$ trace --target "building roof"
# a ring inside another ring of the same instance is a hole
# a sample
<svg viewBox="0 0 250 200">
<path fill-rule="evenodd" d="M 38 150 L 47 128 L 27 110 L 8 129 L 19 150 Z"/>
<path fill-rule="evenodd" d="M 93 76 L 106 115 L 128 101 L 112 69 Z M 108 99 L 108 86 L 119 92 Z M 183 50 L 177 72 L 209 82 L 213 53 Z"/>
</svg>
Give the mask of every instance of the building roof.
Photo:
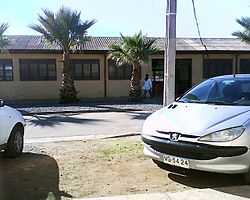
<svg viewBox="0 0 250 200">
<path fill-rule="evenodd" d="M 30 52 L 33 51 L 37 52 L 44 51 L 61 51 L 61 48 L 57 45 L 48 45 L 45 40 L 43 36 L 19 35 L 9 35 L 7 36 L 12 42 L 9 47 L 9 51 L 26 51 Z M 220 51 L 227 52 L 250 52 L 250 45 L 243 42 L 239 39 L 235 38 L 204 38 L 203 43 L 205 44 L 208 51 L 217 52 L 215 51 L 222 52 Z M 84 47 L 84 51 L 108 51 L 111 44 L 115 43 L 119 43 L 122 39 L 119 37 L 91 37 L 91 40 L 86 43 Z M 177 52 L 206 52 L 205 48 L 202 44 L 199 38 L 177 38 L 176 43 L 176 48 Z M 165 38 L 156 38 L 156 45 L 160 51 L 164 51 Z"/>
</svg>

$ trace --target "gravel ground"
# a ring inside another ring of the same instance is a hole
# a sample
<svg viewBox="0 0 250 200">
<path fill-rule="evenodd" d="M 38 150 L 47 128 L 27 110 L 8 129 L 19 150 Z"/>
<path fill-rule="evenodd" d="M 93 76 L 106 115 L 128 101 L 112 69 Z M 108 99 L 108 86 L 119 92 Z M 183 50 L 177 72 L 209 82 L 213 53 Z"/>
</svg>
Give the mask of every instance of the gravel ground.
<svg viewBox="0 0 250 200">
<path fill-rule="evenodd" d="M 15 108 L 20 111 L 23 115 L 44 114 L 60 113 L 93 112 L 104 112 L 115 111 L 120 112 L 133 111 L 155 111 L 161 108 L 162 108 L 162 99 L 154 98 L 149 98 L 142 101 L 144 102 L 137 103 L 121 101 L 119 102 L 114 101 L 100 102 L 82 102 L 75 104 L 61 104 L 54 102 L 33 102 L 5 103 Z"/>
</svg>

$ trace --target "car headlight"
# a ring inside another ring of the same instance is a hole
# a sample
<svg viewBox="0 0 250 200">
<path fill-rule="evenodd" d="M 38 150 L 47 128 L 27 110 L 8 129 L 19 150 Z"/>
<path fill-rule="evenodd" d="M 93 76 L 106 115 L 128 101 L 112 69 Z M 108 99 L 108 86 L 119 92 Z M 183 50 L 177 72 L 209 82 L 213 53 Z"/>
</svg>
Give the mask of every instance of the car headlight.
<svg viewBox="0 0 250 200">
<path fill-rule="evenodd" d="M 242 126 L 238 126 L 240 127 L 235 127 L 218 131 L 208 134 L 200 138 L 199 141 L 214 142 L 224 142 L 231 141 L 235 139 L 241 135 L 244 131 L 246 129 Z"/>
</svg>

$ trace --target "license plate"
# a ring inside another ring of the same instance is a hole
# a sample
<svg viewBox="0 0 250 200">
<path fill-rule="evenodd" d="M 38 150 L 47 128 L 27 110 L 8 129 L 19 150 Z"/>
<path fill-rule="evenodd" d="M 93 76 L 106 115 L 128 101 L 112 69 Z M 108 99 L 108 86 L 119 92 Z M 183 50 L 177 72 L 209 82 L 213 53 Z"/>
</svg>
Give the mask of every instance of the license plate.
<svg viewBox="0 0 250 200">
<path fill-rule="evenodd" d="M 176 166 L 189 169 L 190 168 L 189 165 L 189 160 L 178 157 L 167 155 L 164 154 L 163 157 L 163 162 L 167 164 Z"/>
</svg>

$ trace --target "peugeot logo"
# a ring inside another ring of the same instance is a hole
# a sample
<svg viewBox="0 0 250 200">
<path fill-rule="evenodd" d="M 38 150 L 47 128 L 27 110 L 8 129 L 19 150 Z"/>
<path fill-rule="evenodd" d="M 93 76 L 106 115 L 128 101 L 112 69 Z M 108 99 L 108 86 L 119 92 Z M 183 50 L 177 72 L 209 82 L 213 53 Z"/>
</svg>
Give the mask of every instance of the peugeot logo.
<svg viewBox="0 0 250 200">
<path fill-rule="evenodd" d="M 171 132 L 170 135 L 170 140 L 173 141 L 178 141 L 178 139 L 179 139 L 181 135 L 179 133 Z"/>
</svg>

